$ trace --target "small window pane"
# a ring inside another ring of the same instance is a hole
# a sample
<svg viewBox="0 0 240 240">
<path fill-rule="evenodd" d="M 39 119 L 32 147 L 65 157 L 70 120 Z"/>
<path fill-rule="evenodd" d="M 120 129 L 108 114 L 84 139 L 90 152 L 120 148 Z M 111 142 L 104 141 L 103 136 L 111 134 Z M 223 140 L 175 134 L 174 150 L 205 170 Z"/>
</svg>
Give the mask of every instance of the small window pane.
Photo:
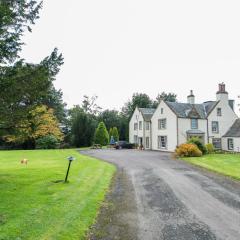
<svg viewBox="0 0 240 240">
<path fill-rule="evenodd" d="M 218 133 L 219 131 L 219 123 L 217 121 L 213 121 L 212 124 L 212 132 L 214 133 Z"/>
<path fill-rule="evenodd" d="M 234 143 L 233 139 L 229 138 L 231 139 L 228 139 L 228 150 L 234 150 Z"/>
<path fill-rule="evenodd" d="M 191 128 L 194 129 L 198 129 L 198 120 L 196 119 L 191 119 Z"/>
</svg>

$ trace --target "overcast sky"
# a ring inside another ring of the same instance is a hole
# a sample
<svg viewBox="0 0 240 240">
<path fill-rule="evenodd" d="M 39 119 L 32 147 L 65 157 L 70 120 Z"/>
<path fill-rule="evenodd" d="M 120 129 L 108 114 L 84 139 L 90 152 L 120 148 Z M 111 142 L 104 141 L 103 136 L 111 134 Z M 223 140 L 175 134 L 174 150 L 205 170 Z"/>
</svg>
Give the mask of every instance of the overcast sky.
<svg viewBox="0 0 240 240">
<path fill-rule="evenodd" d="M 179 101 L 185 102 L 190 89 L 194 90 L 197 102 L 209 100 L 215 100 L 215 95 L 218 83 L 224 81 L 231 98 L 237 98 L 240 92 L 240 1 L 227 0 L 174 0 L 90 0 L 45 0 L 40 18 L 33 28 L 33 32 L 23 37 L 26 43 L 21 56 L 30 62 L 38 62 L 46 56 L 56 47 L 64 54 L 65 63 L 55 82 L 55 86 L 63 90 L 64 98 L 69 107 L 82 101 L 83 95 L 91 95 L 95 94 L 99 96 L 98 104 L 104 108 L 113 108 L 118 109 L 131 97 L 134 92 L 144 92 L 155 98 L 158 93 L 163 91 L 177 93 Z"/>
</svg>

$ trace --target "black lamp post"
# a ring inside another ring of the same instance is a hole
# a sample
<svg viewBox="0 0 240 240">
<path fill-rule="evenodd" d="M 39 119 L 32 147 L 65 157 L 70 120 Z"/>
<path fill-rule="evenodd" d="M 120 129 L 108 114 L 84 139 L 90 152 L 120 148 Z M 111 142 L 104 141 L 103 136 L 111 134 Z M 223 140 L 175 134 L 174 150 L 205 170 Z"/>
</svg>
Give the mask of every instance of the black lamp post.
<svg viewBox="0 0 240 240">
<path fill-rule="evenodd" d="M 72 161 L 76 159 L 75 158 L 71 156 L 67 158 L 69 161 L 69 163 L 66 175 L 65 180 L 65 184 L 67 181 L 69 172 Z"/>
</svg>

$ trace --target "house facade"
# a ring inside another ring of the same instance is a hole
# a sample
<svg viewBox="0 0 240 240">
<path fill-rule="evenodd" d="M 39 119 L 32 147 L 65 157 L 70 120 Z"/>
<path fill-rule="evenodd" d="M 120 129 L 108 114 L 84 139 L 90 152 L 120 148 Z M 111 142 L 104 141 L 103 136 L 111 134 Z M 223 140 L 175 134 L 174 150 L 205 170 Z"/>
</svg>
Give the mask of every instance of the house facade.
<svg viewBox="0 0 240 240">
<path fill-rule="evenodd" d="M 166 151 L 174 152 L 175 148 L 192 137 L 199 137 L 204 144 L 208 143 L 212 143 L 216 149 L 222 149 L 228 151 L 239 151 L 240 145 L 240 123 L 238 117 L 234 111 L 234 101 L 228 99 L 228 94 L 225 89 L 225 84 L 221 83 L 217 92 L 215 101 L 208 101 L 201 104 L 195 104 L 195 97 L 192 91 L 187 98 L 187 103 L 161 101 L 156 109 L 142 108 L 136 108 L 129 124 L 129 142 L 141 145 L 146 149 Z M 238 134 L 231 134 L 238 129 Z"/>
</svg>

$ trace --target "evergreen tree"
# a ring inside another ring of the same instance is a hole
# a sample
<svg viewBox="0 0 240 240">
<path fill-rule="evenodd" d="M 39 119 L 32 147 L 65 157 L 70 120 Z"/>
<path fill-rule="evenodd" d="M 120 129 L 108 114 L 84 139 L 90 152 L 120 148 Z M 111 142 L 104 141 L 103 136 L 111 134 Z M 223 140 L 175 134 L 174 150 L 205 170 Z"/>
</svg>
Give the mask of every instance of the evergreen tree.
<svg viewBox="0 0 240 240">
<path fill-rule="evenodd" d="M 113 131 L 112 133 L 113 129 L 111 128 L 110 128 L 109 133 L 109 137 L 110 139 L 113 135 Z"/>
<path fill-rule="evenodd" d="M 113 127 L 112 131 L 112 135 L 115 141 L 119 141 L 119 136 L 118 129 L 115 127 Z"/>
<path fill-rule="evenodd" d="M 97 144 L 101 144 L 103 146 L 107 145 L 109 142 L 109 135 L 105 125 L 104 122 L 100 122 L 95 132 L 95 143 Z"/>
</svg>

